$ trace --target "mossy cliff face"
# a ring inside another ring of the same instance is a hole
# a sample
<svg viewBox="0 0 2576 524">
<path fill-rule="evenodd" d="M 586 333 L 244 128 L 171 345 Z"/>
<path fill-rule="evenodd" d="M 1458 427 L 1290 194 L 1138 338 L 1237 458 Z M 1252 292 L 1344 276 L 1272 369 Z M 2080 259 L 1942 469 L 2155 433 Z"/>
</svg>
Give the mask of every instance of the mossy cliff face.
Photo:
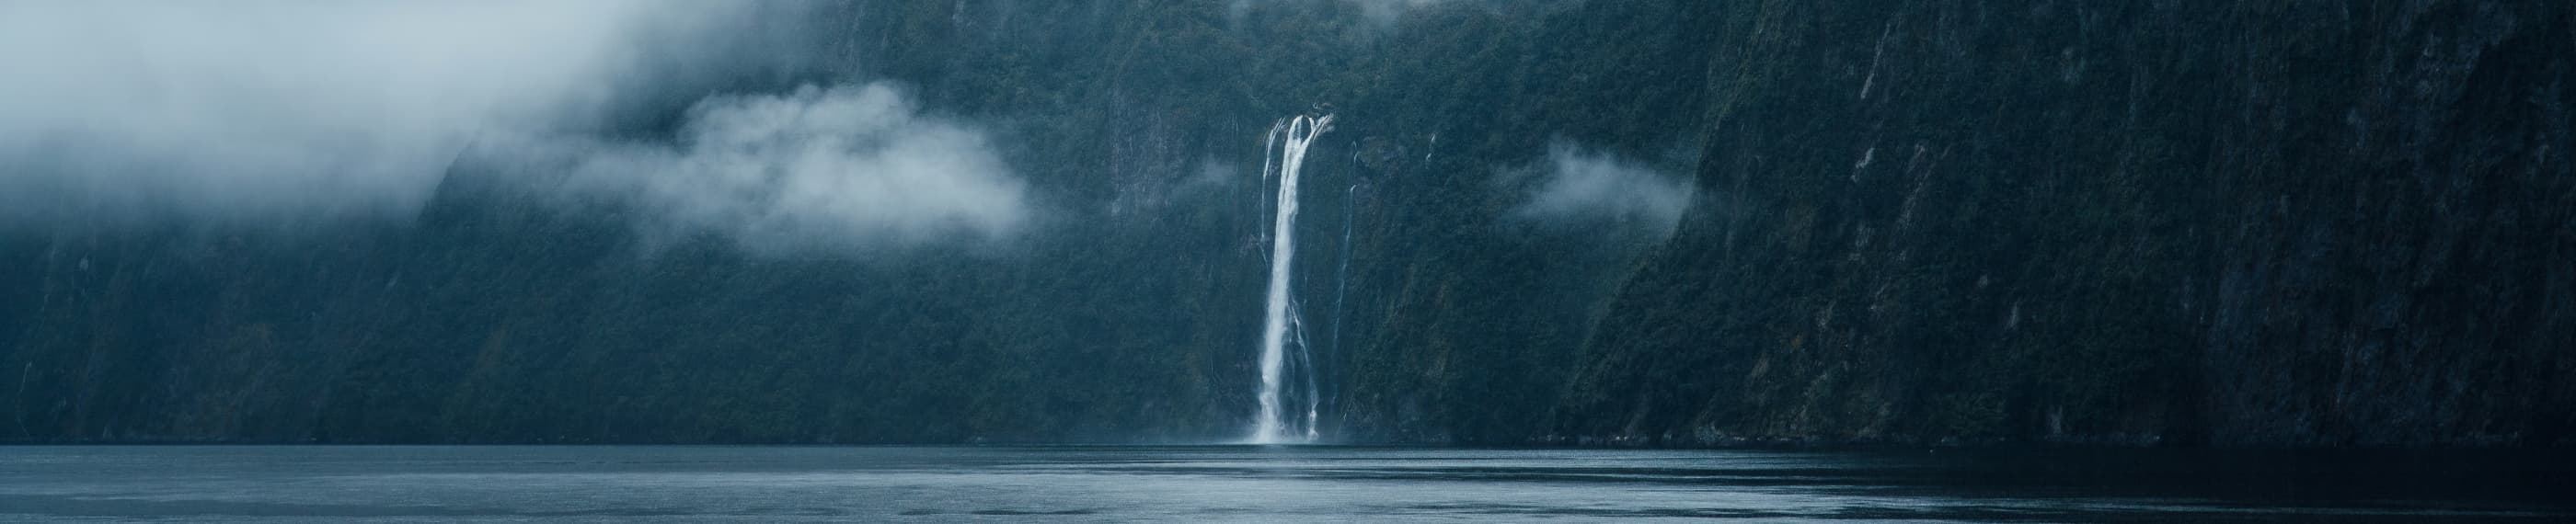
<svg viewBox="0 0 2576 524">
<path fill-rule="evenodd" d="M 720 83 L 717 93 L 779 93 L 810 85 L 891 82 L 930 115 L 976 125 L 1028 187 L 1031 227 L 1006 243 L 889 250 L 747 252 L 721 236 L 644 239 L 634 202 L 530 192 L 547 178 L 466 155 L 416 217 L 293 228 L 161 223 L 7 224 L 0 237 L 0 392 L 0 439 L 24 441 L 653 442 L 1208 442 L 1243 438 L 1253 411 L 1271 190 L 1260 176 L 1263 133 L 1275 119 L 1327 107 L 1342 116 L 1309 157 L 1296 293 L 1329 390 L 1327 430 L 1352 441 L 1519 441 L 1543 420 L 1589 324 L 1624 271 L 1661 234 L 1632 227 L 1548 228 L 1510 217 L 1555 142 L 1671 173 L 1684 171 L 1699 125 L 1709 6 L 1699 2 L 1449 3 L 1374 20 L 1354 2 L 999 2 L 775 4 L 812 21 L 815 64 Z M 700 92 L 623 94 L 642 110 L 613 116 L 615 137 L 667 141 Z"/>
<path fill-rule="evenodd" d="M 634 203 L 534 193 L 507 167 L 461 161 L 417 217 L 286 229 L 150 222 L 7 224 L 0 245 L 0 441 L 511 442 L 1205 442 L 1242 437 L 1253 411 L 1270 192 L 1259 176 L 1262 133 L 1276 118 L 1331 107 L 1338 125 L 1309 154 L 1295 292 L 1322 374 L 1324 431 L 1340 442 L 1702 445 L 1746 441 L 2038 441 L 2242 445 L 2511 445 L 2567 443 L 2576 430 L 2576 141 L 2576 8 L 2560 2 L 1428 2 L 1386 20 L 1351 2 L 972 2 L 776 5 L 815 22 L 813 63 L 724 84 L 719 92 L 776 93 L 802 86 L 891 81 L 928 113 L 984 130 L 1035 201 L 1031 233 L 994 246 L 757 254 L 721 238 L 642 239 Z M 1619 220 L 1545 220 L 1523 212 L 1562 148 L 1690 182 L 1693 197 L 1677 228 Z M 663 140 L 701 92 L 637 93 L 615 136 Z"/>
<path fill-rule="evenodd" d="M 2241 445 L 2452 445 L 2565 443 L 2576 425 L 2576 233 L 2576 175 L 2568 158 L 2576 47 L 2567 6 L 2515 2 L 1919 3 L 1892 8 L 1804 3 L 1729 10 L 1710 76 L 1710 130 L 1697 180 L 1715 196 L 1693 210 L 1680 235 L 1625 285 L 1557 415 L 1552 441 L 1706 443 L 1742 440 L 2052 440 Z"/>
</svg>

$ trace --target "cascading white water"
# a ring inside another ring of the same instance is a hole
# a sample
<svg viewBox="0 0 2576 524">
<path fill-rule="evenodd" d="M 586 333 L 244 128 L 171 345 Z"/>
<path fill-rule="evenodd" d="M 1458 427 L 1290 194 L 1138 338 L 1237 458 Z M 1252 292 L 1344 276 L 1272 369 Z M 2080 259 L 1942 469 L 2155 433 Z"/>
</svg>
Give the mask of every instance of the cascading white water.
<svg viewBox="0 0 2576 524">
<path fill-rule="evenodd" d="M 1250 441 L 1263 444 L 1313 441 L 1316 436 L 1315 391 L 1306 391 L 1309 405 L 1303 421 L 1290 420 L 1282 405 L 1288 361 L 1286 349 L 1293 323 L 1291 275 L 1299 173 L 1309 145 L 1314 138 L 1329 130 L 1333 115 L 1310 117 L 1301 115 L 1275 123 L 1268 141 L 1280 145 L 1275 149 L 1278 180 L 1265 320 L 1260 360 L 1261 388 L 1258 393 L 1259 410 Z M 1313 389 L 1312 364 L 1309 360 L 1298 368 L 1305 373 L 1309 390 Z M 1265 148 L 1265 177 L 1269 175 L 1273 151 Z"/>
<path fill-rule="evenodd" d="M 1357 205 L 1355 197 L 1359 184 L 1352 184 L 1346 190 L 1344 198 L 1344 229 L 1339 250 L 1340 258 L 1336 272 L 1336 290 L 1334 306 L 1335 315 L 1332 329 L 1333 347 L 1339 351 L 1343 307 L 1347 293 L 1348 272 L 1352 254 L 1351 247 L 1353 227 L 1355 220 L 1355 209 Z"/>
</svg>

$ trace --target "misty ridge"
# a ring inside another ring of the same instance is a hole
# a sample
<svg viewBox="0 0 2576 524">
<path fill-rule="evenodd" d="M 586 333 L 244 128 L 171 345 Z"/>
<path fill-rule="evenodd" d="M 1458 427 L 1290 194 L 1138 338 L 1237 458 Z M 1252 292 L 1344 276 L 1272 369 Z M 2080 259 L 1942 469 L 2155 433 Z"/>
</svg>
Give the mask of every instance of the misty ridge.
<svg viewBox="0 0 2576 524">
<path fill-rule="evenodd" d="M 691 107 L 675 145 L 594 142 L 589 140 L 528 138 L 508 140 L 468 153 L 472 160 L 505 172 L 531 171 L 525 177 L 546 179 L 548 172 L 564 172 L 561 189 L 639 200 L 654 214 L 648 228 L 722 233 L 757 251 L 807 246 L 845 248 L 924 242 L 942 238 L 1002 238 L 1018 232 L 1030 213 L 1023 186 L 979 131 L 961 125 L 920 116 L 897 87 L 880 83 L 824 89 L 808 85 L 784 96 L 714 96 Z"/>
<path fill-rule="evenodd" d="M 866 56 L 820 59 L 801 46 L 824 29 L 794 19 L 829 7 L 815 3 L 585 0 L 527 5 L 498 2 L 353 4 L 288 0 L 259 0 L 221 5 L 148 6 L 76 3 L 10 3 L 0 26 L 0 65 L 16 73 L 0 83 L 16 102 L 0 106 L 0 159 L 13 167 L 0 180 L 1 218 L 22 229 L 69 223 L 208 222 L 249 231 L 271 224 L 396 219 L 415 214 L 453 167 L 470 165 L 559 198 L 619 198 L 644 206 L 633 232 L 650 245 L 707 233 L 729 237 L 748 253 L 840 253 L 953 241 L 970 245 L 1020 236 L 1056 203 L 1067 210 L 1101 207 L 1036 196 L 977 119 L 1017 119 L 1023 115 L 945 116 L 922 106 L 904 83 L 828 72 L 835 60 L 866 62 Z M 1688 190 L 1600 157 L 1554 153 L 1551 177 L 1513 217 L 1550 219 L 1643 213 L 1653 228 L 1668 231 Z M 1437 1 L 1351 2 L 1379 27 Z M 771 89 L 741 90 L 739 78 L 806 78 Z M 631 122 L 675 121 L 639 135 Z M 1239 0 L 1226 7 L 1237 19 L 1254 6 Z"/>
</svg>

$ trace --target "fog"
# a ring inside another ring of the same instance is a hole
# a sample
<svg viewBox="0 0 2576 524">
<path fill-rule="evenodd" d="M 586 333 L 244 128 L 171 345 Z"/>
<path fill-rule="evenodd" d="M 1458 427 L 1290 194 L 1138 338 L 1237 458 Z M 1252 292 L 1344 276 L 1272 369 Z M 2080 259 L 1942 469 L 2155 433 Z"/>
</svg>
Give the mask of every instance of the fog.
<svg viewBox="0 0 2576 524">
<path fill-rule="evenodd" d="M 0 91 L 0 164 L 0 199 L 7 199 L 7 220 L 47 220 L 142 214 L 192 219 L 295 218 L 404 211 L 422 201 L 449 160 L 481 130 L 541 128 L 581 117 L 608 97 L 623 42 L 650 26 L 642 2 L 305 2 L 256 0 L 244 2 L 0 2 Z"/>
<path fill-rule="evenodd" d="M 1662 234 L 1670 234 L 1689 205 L 1695 189 L 1685 181 L 1605 152 L 1590 152 L 1572 144 L 1562 142 L 1551 145 L 1545 165 L 1538 169 L 1540 177 L 1525 201 L 1512 211 L 1513 217 L 1569 225 L 1606 224 L 1632 224 Z"/>
<path fill-rule="evenodd" d="M 1373 30 L 1390 30 L 1408 13 L 1447 2 L 1449 0 L 1338 0 L 1359 10 L 1362 18 Z M 1231 0 L 1227 5 L 1228 16 L 1238 22 L 1261 4 L 1302 6 L 1313 0 Z"/>
<path fill-rule="evenodd" d="M 716 96 L 692 108 L 676 143 L 607 143 L 531 141 L 555 160 L 531 166 L 569 166 L 572 191 L 635 196 L 648 210 L 648 241 L 706 233 L 724 234 L 757 251 L 908 245 L 946 239 L 991 240 L 1010 237 L 1025 220 L 1023 187 L 980 131 L 961 123 L 923 116 L 899 87 L 885 83 L 824 88 L 809 86 L 784 95 Z"/>
<path fill-rule="evenodd" d="M 0 226 L 36 226 L 107 221 L 200 222 L 242 227 L 410 216 L 462 155 L 487 153 L 553 162 L 504 162 L 508 169 L 576 169 L 582 191 L 632 195 L 654 213 L 638 219 L 647 231 L 721 233 L 756 247 L 916 240 L 960 232 L 990 239 L 1020 223 L 1020 187 L 972 126 L 917 117 L 905 94 L 887 85 L 811 88 L 791 93 L 735 93 L 717 89 L 753 70 L 790 68 L 807 46 L 797 44 L 802 4 L 578 0 L 541 2 L 348 2 L 257 0 L 225 3 L 0 2 L 0 113 L 0 212 Z M 677 111 L 691 106 L 678 136 L 608 138 L 600 133 L 624 122 L 657 120 L 618 112 Z"/>
</svg>

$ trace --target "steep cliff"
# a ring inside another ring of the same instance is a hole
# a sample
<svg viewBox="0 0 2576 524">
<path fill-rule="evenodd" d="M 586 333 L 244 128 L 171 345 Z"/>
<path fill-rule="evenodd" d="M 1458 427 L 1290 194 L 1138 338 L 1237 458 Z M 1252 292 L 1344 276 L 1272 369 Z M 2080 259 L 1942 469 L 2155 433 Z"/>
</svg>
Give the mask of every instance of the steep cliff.
<svg viewBox="0 0 2576 524">
<path fill-rule="evenodd" d="M 1715 193 L 1622 292 L 1557 418 L 1555 441 L 1709 443 L 1743 440 L 2052 440 L 2241 445 L 2452 445 L 2564 443 L 2571 437 L 2576 357 L 2576 186 L 2570 160 L 2571 11 L 2563 6 L 2509 2 L 1978 3 L 1918 2 L 1881 9 L 1850 3 L 1751 6 L 1727 12 L 1720 55 L 1712 60 L 1710 126 L 1697 180 Z"/>
<path fill-rule="evenodd" d="M 776 37 L 804 51 L 795 66 L 619 96 L 604 139 L 678 145 L 698 100 L 883 82 L 931 117 L 979 131 L 1030 196 L 1026 232 L 993 242 L 762 248 L 716 232 L 656 230 L 653 206 L 607 194 L 558 192 L 560 174 L 467 150 L 417 214 L 316 224 L 196 223 L 133 217 L 0 223 L 0 441 L 22 442 L 1212 442 L 1243 437 L 1253 412 L 1273 183 L 1262 178 L 1263 130 L 1291 114 L 1337 113 L 1305 170 L 1293 306 L 1316 362 L 1326 440 L 1357 443 L 1709 445 L 1748 441 L 2450 446 L 2563 444 L 2575 437 L 2576 239 L 2574 8 L 2551 2 L 1418 2 L 1390 11 L 1352 2 L 974 2 L 767 4 L 822 31 Z"/>
</svg>

